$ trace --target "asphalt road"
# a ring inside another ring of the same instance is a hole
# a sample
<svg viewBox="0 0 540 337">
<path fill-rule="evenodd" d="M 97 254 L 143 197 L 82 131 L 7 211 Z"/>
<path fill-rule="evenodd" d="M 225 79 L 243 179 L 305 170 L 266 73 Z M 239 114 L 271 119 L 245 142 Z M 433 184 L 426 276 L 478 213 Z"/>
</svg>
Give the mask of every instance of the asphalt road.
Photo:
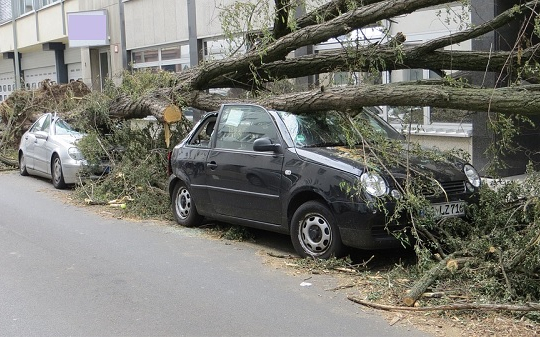
<svg viewBox="0 0 540 337">
<path fill-rule="evenodd" d="M 69 192 L 55 190 L 49 182 L 36 178 L 19 176 L 16 172 L 0 173 L 0 336 L 401 336 L 426 336 L 419 332 L 403 326 L 391 326 L 376 313 L 366 311 L 346 299 L 345 294 L 326 291 L 336 280 L 320 275 L 295 275 L 267 264 L 257 244 L 232 243 L 208 238 L 198 229 L 181 228 L 168 223 L 127 221 L 96 213 L 94 209 L 75 206 L 65 201 Z M 312 286 L 302 286 L 303 281 L 309 282 Z"/>
</svg>

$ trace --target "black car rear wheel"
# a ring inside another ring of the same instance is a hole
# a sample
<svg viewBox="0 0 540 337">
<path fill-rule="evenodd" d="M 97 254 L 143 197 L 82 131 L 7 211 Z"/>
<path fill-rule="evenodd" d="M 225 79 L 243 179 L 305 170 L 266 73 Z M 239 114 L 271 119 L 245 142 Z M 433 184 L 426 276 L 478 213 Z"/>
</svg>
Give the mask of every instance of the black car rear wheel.
<svg viewBox="0 0 540 337">
<path fill-rule="evenodd" d="M 24 153 L 21 152 L 21 153 L 19 156 L 19 169 L 20 175 L 24 176 L 28 176 L 29 175 L 27 170 L 25 156 L 24 157 Z"/>
<path fill-rule="evenodd" d="M 58 189 L 62 189 L 66 187 L 66 184 L 64 180 L 62 165 L 61 161 L 58 155 L 54 155 L 53 158 L 51 168 L 51 173 L 53 186 Z"/>
<path fill-rule="evenodd" d="M 202 223 L 203 217 L 198 214 L 195 204 L 191 196 L 191 194 L 184 182 L 180 181 L 176 185 L 173 192 L 172 199 L 172 210 L 177 223 L 183 226 L 190 227 L 197 226 Z"/>
<path fill-rule="evenodd" d="M 300 206 L 293 215 L 291 226 L 291 239 L 294 247 L 298 254 L 303 257 L 310 257 L 323 259 L 327 259 L 331 257 L 340 257 L 344 255 L 345 251 L 334 217 L 330 210 L 322 203 L 315 201 L 309 201 Z"/>
</svg>

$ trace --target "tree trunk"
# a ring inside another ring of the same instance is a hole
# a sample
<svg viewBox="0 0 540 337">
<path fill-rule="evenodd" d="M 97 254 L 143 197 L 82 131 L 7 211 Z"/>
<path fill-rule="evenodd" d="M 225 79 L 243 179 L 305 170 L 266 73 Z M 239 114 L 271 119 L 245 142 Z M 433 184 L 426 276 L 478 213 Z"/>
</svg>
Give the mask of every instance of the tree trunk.
<svg viewBox="0 0 540 337">
<path fill-rule="evenodd" d="M 407 306 L 412 307 L 414 304 L 431 284 L 446 270 L 447 264 L 452 258 L 456 254 L 451 254 L 437 264 L 423 275 L 413 286 L 402 299 L 402 302 Z"/>
<path fill-rule="evenodd" d="M 128 95 L 119 96 L 111 103 L 109 113 L 112 118 L 119 119 L 143 118 L 150 115 L 154 116 L 158 121 L 170 123 L 179 120 L 181 116 L 181 110 L 172 102 L 171 96 L 172 88 L 162 88 L 155 91 L 153 91 L 151 95 L 144 96 L 134 100 Z"/>
<path fill-rule="evenodd" d="M 226 98 L 222 96 L 200 93 L 194 97 L 192 101 L 186 103 L 193 107 L 207 111 L 217 110 L 221 104 L 238 102 L 253 103 L 279 110 L 301 113 L 332 109 L 346 111 L 350 109 L 356 109 L 366 106 L 382 105 L 427 106 L 446 108 L 459 109 L 476 112 L 485 112 L 490 111 L 504 113 L 518 113 L 526 115 L 540 115 L 540 86 L 530 86 L 530 90 L 525 90 L 519 87 L 511 88 L 486 89 L 463 87 L 453 87 L 446 85 L 442 85 L 440 81 L 424 82 L 411 82 L 376 85 L 364 85 L 353 87 L 321 89 L 305 92 L 294 93 L 249 100 Z"/>
</svg>

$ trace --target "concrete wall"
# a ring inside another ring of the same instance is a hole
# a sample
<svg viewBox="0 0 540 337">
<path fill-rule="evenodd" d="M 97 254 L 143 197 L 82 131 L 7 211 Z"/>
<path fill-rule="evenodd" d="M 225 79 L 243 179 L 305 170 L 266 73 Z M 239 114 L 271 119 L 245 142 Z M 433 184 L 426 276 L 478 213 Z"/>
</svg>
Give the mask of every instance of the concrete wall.
<svg viewBox="0 0 540 337">
<path fill-rule="evenodd" d="M 80 11 L 86 11 L 104 9 L 107 11 L 108 19 L 109 45 L 98 47 L 93 47 L 90 49 L 96 49 L 100 52 L 107 51 L 110 57 L 109 74 L 116 82 L 118 82 L 123 71 L 121 47 L 120 20 L 120 14 L 119 0 L 85 0 L 80 2 Z M 95 87 L 95 77 L 99 76 L 99 73 L 91 70 L 90 62 L 90 58 L 87 53 L 86 48 L 82 48 L 83 70 L 83 78 L 85 83 L 92 86 L 93 89 L 99 90 L 99 87 Z M 91 62 L 97 62 L 94 57 Z M 87 62 L 85 67 L 84 62 Z"/>
<path fill-rule="evenodd" d="M 125 2 L 126 31 L 127 49 L 133 49 L 178 42 L 187 42 L 189 38 L 189 28 L 187 19 L 188 15 L 187 1 L 165 0 L 147 0 L 145 1 L 131 1 Z M 235 3 L 235 0 L 196 0 L 196 28 L 198 38 L 204 38 L 222 35 L 221 23 L 219 19 L 219 14 L 222 9 Z"/>
<path fill-rule="evenodd" d="M 411 141 L 416 142 L 423 146 L 430 148 L 435 147 L 439 148 L 441 150 L 446 151 L 460 149 L 472 156 L 473 152 L 472 137 L 451 137 L 439 136 L 417 135 L 412 134 L 410 137 Z"/>
<path fill-rule="evenodd" d="M 164 0 L 151 0 L 147 1 L 129 1 L 124 4 L 126 21 L 126 35 L 127 49 L 143 48 L 149 46 L 188 40 L 187 6 L 186 1 Z"/>
<path fill-rule="evenodd" d="M 67 0 L 64 2 L 55 3 L 50 6 L 41 9 L 35 12 L 16 19 L 17 41 L 17 47 L 20 52 L 33 51 L 41 50 L 41 44 L 48 42 L 62 42 L 67 44 L 67 20 L 65 16 L 66 12 L 79 10 L 79 1 L 73 0 Z M 0 53 L 14 50 L 12 22 L 8 22 L 0 27 Z"/>
</svg>

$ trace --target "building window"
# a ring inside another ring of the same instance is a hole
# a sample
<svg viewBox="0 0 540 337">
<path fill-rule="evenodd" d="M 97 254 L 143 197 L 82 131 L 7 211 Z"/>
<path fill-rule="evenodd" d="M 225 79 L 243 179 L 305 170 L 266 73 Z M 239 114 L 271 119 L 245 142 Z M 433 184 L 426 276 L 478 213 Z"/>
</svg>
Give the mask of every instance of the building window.
<svg viewBox="0 0 540 337">
<path fill-rule="evenodd" d="M 2 23 L 8 21 L 12 19 L 12 13 L 11 0 L 0 0 L 0 23 Z"/>
<path fill-rule="evenodd" d="M 143 62 L 145 63 L 150 62 L 155 62 L 159 61 L 158 53 L 158 49 L 153 49 L 151 50 L 145 50 L 143 53 L 142 63 Z"/>
<path fill-rule="evenodd" d="M 17 11 L 19 15 L 22 15 L 26 13 L 30 12 L 34 10 L 33 5 L 33 0 L 18 0 L 16 4 L 18 6 Z"/>
<path fill-rule="evenodd" d="M 36 0 L 36 9 L 39 9 L 47 6 L 54 3 L 59 2 L 61 1 L 59 0 Z"/>
<path fill-rule="evenodd" d="M 171 45 L 158 48 L 132 51 L 132 65 L 135 71 L 146 70 L 156 71 L 160 70 L 172 72 L 180 72 L 187 67 L 189 67 L 189 45 Z"/>
<path fill-rule="evenodd" d="M 164 60 L 169 60 L 180 59 L 181 57 L 181 50 L 180 46 L 176 46 L 174 47 L 162 48 L 161 51 L 161 59 Z"/>
<path fill-rule="evenodd" d="M 418 129 L 437 128 L 440 126 L 444 129 L 450 124 L 471 126 L 473 113 L 469 111 L 431 107 L 407 106 L 390 106 L 385 108 L 386 110 L 385 117 L 391 124 L 404 126 L 408 125 Z M 392 71 L 391 75 L 386 77 L 388 82 L 416 81 L 426 79 L 440 79 L 439 75 L 433 71 L 422 69 L 409 69 L 405 70 L 400 70 Z"/>
</svg>

